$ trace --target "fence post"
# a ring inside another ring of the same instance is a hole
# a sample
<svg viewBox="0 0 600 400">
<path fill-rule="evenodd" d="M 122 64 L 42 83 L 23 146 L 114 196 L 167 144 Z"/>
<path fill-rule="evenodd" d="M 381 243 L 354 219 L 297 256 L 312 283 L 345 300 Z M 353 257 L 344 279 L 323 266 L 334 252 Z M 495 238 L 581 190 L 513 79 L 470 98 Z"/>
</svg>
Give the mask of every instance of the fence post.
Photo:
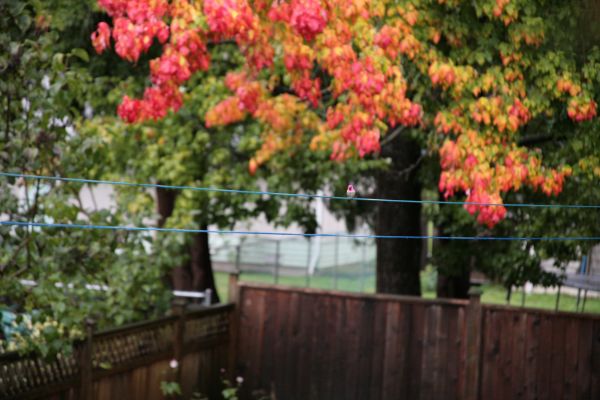
<svg viewBox="0 0 600 400">
<path fill-rule="evenodd" d="M 276 245 L 275 264 L 275 284 L 279 284 L 279 278 L 280 260 L 280 242 L 281 241 L 277 240 Z"/>
<path fill-rule="evenodd" d="M 241 243 L 237 245 L 236 244 L 236 248 L 235 267 L 235 273 L 240 273 L 241 254 Z"/>
<path fill-rule="evenodd" d="M 175 334 L 173 348 L 174 358 L 177 362 L 177 367 L 175 371 L 175 381 L 181 385 L 181 372 L 183 356 L 185 321 L 185 316 L 187 305 L 187 299 L 183 298 L 175 298 L 172 302 L 172 313 L 179 317 L 175 326 Z"/>
<path fill-rule="evenodd" d="M 366 241 L 362 244 L 361 249 L 361 261 L 360 272 L 361 276 L 360 287 L 360 292 L 364 292 L 365 281 L 366 263 Z"/>
<path fill-rule="evenodd" d="M 237 304 L 239 300 L 239 286 L 238 288 L 239 274 L 237 273 L 230 273 L 229 275 L 228 288 L 228 300 L 229 302 L 237 305 Z"/>
<path fill-rule="evenodd" d="M 234 304 L 234 310 L 230 313 L 229 326 L 229 344 L 228 353 L 229 351 L 228 370 L 229 376 L 233 379 L 236 373 L 237 351 L 237 343 L 240 315 L 240 289 L 238 283 L 239 275 L 237 273 L 229 275 L 228 290 L 228 301 Z"/>
<path fill-rule="evenodd" d="M 339 254 L 339 236 L 336 235 L 334 241 L 334 289 L 338 289 L 338 274 Z"/>
<path fill-rule="evenodd" d="M 212 291 L 210 288 L 206 288 L 204 292 L 204 296 L 202 301 L 202 305 L 206 307 L 209 307 L 212 303 Z"/>
<path fill-rule="evenodd" d="M 310 267 L 312 252 L 312 242 L 311 237 L 307 237 L 308 243 L 308 253 L 306 269 L 305 282 L 305 287 L 310 287 Z"/>
<path fill-rule="evenodd" d="M 469 291 L 469 303 L 466 311 L 466 366 L 464 388 L 464 400 L 479 400 L 481 360 L 481 340 L 482 312 L 480 298 L 482 292 L 479 287 L 472 287 Z"/>
<path fill-rule="evenodd" d="M 93 400 L 93 395 L 92 391 L 93 387 L 93 334 L 96 325 L 95 321 L 91 319 L 86 319 L 86 332 L 85 339 L 80 350 L 79 355 L 80 377 L 79 398 L 83 400 Z"/>
</svg>

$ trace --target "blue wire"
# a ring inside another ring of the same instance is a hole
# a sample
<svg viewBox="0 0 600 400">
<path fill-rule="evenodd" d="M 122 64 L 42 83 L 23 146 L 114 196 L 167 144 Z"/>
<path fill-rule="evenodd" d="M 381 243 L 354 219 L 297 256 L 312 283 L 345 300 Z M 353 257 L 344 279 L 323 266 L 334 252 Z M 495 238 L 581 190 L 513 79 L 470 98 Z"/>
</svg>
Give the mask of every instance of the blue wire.
<svg viewBox="0 0 600 400">
<path fill-rule="evenodd" d="M 227 189 L 208 187 L 201 187 L 140 183 L 118 181 L 100 180 L 54 176 L 31 175 L 27 174 L 0 172 L 0 176 L 29 179 L 36 179 L 79 183 L 102 184 L 139 187 L 150 188 L 156 188 L 178 190 L 187 190 L 209 192 L 232 193 L 241 194 L 309 198 L 316 198 L 332 200 L 351 200 L 390 203 L 417 204 L 435 204 L 458 205 L 498 206 L 511 207 L 552 208 L 589 209 L 600 209 L 600 205 L 557 204 L 502 203 L 465 202 L 457 201 L 419 200 L 392 199 L 372 198 L 358 197 L 354 198 L 338 196 L 332 196 L 312 194 L 276 192 L 231 189 Z"/>
<path fill-rule="evenodd" d="M 425 235 L 382 235 L 360 234 L 311 233 L 268 232 L 260 231 L 215 230 L 207 229 L 190 229 L 128 226 L 96 225 L 53 223 L 25 222 L 14 221 L 0 221 L 0 226 L 17 226 L 51 228 L 70 228 L 87 229 L 133 231 L 150 231 L 165 232 L 188 233 L 202 233 L 225 234 L 248 235 L 292 236 L 309 237 L 336 237 L 362 239 L 446 239 L 450 240 L 511 241 L 600 241 L 600 237 L 488 237 L 466 236 L 447 236 Z"/>
</svg>

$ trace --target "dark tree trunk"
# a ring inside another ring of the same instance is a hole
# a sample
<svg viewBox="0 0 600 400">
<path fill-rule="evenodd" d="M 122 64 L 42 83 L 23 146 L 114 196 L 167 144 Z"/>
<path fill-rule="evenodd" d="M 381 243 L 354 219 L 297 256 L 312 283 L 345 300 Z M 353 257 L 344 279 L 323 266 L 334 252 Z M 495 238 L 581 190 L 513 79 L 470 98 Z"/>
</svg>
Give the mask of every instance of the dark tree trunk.
<svg viewBox="0 0 600 400">
<path fill-rule="evenodd" d="M 377 248 L 376 285 L 377 292 L 412 295 L 421 295 L 420 276 L 422 240 L 417 239 L 376 239 Z M 380 172 L 377 177 L 377 187 L 378 197 L 394 199 L 406 199 L 419 200 L 421 193 L 421 185 L 417 178 L 417 166 L 420 155 L 420 146 L 404 132 L 382 148 L 382 157 L 389 157 L 393 161 L 390 169 Z M 375 230 L 377 235 L 421 235 L 421 204 L 385 203 L 378 203 Z"/>
<path fill-rule="evenodd" d="M 173 213 L 178 192 L 174 190 L 164 189 L 158 187 L 156 191 L 157 199 L 157 210 L 159 214 L 158 226 L 163 227 L 167 220 Z"/>
<path fill-rule="evenodd" d="M 198 233 L 194 235 L 190 250 L 190 258 L 189 269 L 191 277 L 192 290 L 202 290 L 211 289 L 212 293 L 212 298 L 211 302 L 214 303 L 220 302 L 215 283 L 209 244 L 209 233 Z M 202 224 L 200 229 L 204 230 L 208 229 L 207 224 Z"/>
<path fill-rule="evenodd" d="M 470 272 L 469 268 L 465 266 L 464 268 L 451 275 L 447 274 L 440 270 L 438 272 L 436 292 L 438 298 L 458 298 L 467 299 L 470 286 Z"/>
<path fill-rule="evenodd" d="M 188 234 L 193 236 L 189 245 L 185 251 L 189 252 L 188 260 L 181 266 L 174 267 L 169 275 L 171 287 L 176 290 L 197 291 L 212 290 L 212 303 L 219 302 L 219 297 L 216 288 L 210 255 L 209 238 L 207 233 Z M 163 226 L 174 210 L 177 192 L 172 190 L 157 188 L 157 207 L 159 215 L 159 226 Z M 206 230 L 208 225 L 202 222 L 200 229 Z"/>
<path fill-rule="evenodd" d="M 437 297 L 442 298 L 460 298 L 467 299 L 470 286 L 470 272 L 474 268 L 475 260 L 469 241 L 446 240 L 437 240 L 435 245 L 441 256 L 436 257 L 438 265 L 437 272 L 438 272 L 436 288 Z M 444 228 L 452 224 L 452 216 L 455 215 L 451 213 L 447 215 L 450 219 L 445 224 L 438 227 L 438 234 L 441 236 L 451 236 Z"/>
</svg>

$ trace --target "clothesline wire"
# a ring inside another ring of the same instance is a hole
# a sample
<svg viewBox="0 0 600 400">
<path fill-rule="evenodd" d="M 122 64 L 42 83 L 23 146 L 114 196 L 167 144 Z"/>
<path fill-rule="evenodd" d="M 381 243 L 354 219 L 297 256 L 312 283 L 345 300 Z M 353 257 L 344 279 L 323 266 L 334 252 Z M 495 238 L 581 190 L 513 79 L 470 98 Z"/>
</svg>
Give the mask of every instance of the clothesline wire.
<svg viewBox="0 0 600 400">
<path fill-rule="evenodd" d="M 168 228 L 144 226 L 99 225 L 56 223 L 28 222 L 17 221 L 0 221 L 0 226 L 17 226 L 24 227 L 57 228 L 121 231 L 151 232 L 192 233 L 223 234 L 246 235 L 280 236 L 303 237 L 307 238 L 314 237 L 334 237 L 358 239 L 430 239 L 453 240 L 500 241 L 600 241 L 600 237 L 545 237 L 541 236 L 537 237 L 486 236 L 453 236 L 431 235 L 385 235 L 363 234 L 333 233 L 304 233 L 282 232 L 254 231 L 207 229 L 196 229 Z"/>
<path fill-rule="evenodd" d="M 330 200 L 363 201 L 386 203 L 419 204 L 458 205 L 491 206 L 545 208 L 584 209 L 600 209 L 600 205 L 568 204 L 546 204 L 524 203 L 493 203 L 477 202 L 434 200 L 387 199 L 383 198 L 355 197 L 334 196 L 314 194 L 265 191 L 217 188 L 213 187 L 200 187 L 180 185 L 170 185 L 150 183 L 144 183 L 77 178 L 73 178 L 58 176 L 49 176 L 4 172 L 0 172 L 0 176 L 15 178 L 32 179 L 87 184 L 102 184 L 118 186 L 140 187 L 145 188 L 156 188 L 174 190 L 184 190 L 238 194 L 305 198 Z"/>
</svg>

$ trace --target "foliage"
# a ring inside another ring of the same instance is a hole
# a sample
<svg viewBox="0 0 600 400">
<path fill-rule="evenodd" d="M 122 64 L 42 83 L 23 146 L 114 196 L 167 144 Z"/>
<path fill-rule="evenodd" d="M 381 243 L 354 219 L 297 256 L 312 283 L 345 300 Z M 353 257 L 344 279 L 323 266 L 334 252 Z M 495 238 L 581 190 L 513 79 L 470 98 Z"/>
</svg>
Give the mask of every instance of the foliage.
<svg viewBox="0 0 600 400">
<path fill-rule="evenodd" d="M 68 328 L 64 325 L 47 317 L 45 321 L 41 321 L 37 318 L 38 322 L 32 323 L 31 317 L 20 315 L 13 323 L 14 328 L 14 333 L 11 338 L 6 344 L 6 351 L 17 351 L 25 349 L 35 349 L 44 357 L 51 356 L 64 349 L 64 341 L 71 342 L 83 338 L 83 332 L 77 328 Z"/>
<path fill-rule="evenodd" d="M 161 118 L 149 119 L 133 124 L 124 124 L 107 113 L 86 122 L 82 128 L 91 136 L 98 137 L 110 147 L 109 162 L 113 167 L 112 176 L 119 179 L 126 175 L 137 181 L 201 187 L 240 188 L 251 190 L 270 188 L 285 192 L 316 192 L 333 181 L 332 188 L 338 193 L 344 193 L 348 176 L 359 170 L 376 168 L 381 162 L 351 163 L 343 170 L 327 162 L 326 152 L 307 152 L 310 137 L 302 137 L 295 147 L 286 149 L 272 156 L 269 165 L 251 174 L 247 174 L 247 167 L 252 157 L 261 147 L 260 134 L 262 127 L 253 120 L 243 120 L 229 126 L 206 126 L 205 114 L 229 95 L 224 78 L 229 71 L 239 68 L 244 64 L 244 59 L 238 48 L 229 42 L 217 46 L 208 45 L 206 51 L 212 62 L 210 71 L 200 71 L 179 86 L 182 104 L 177 113 L 166 110 Z M 315 232 L 317 228 L 315 216 L 309 205 L 312 200 L 307 198 L 282 198 L 270 196 L 240 195 L 228 193 L 182 190 L 177 196 L 174 213 L 167 219 L 166 226 L 196 228 L 205 224 L 228 230 L 248 219 L 262 215 L 268 222 L 285 226 L 296 224 L 307 232 Z M 192 239 L 191 235 L 162 235 L 160 243 L 154 243 L 164 250 L 157 260 L 167 267 L 180 266 L 189 255 L 183 250 Z M 120 189 L 122 205 L 146 221 L 156 218 L 154 201 L 147 194 L 136 189 Z M 143 70 L 136 70 L 131 76 L 124 80 L 107 96 L 112 100 L 125 91 L 130 97 L 140 92 L 147 83 Z M 156 105 L 148 105 L 150 110 L 162 110 Z M 109 54 L 105 53 L 99 59 L 108 58 Z"/>
<path fill-rule="evenodd" d="M 182 394 L 180 386 L 177 382 L 165 381 L 161 381 L 160 386 L 161 392 L 163 395 L 168 397 L 173 396 L 180 395 Z"/>
<path fill-rule="evenodd" d="M 600 197 L 598 189 L 598 160 L 595 155 L 600 147 L 597 122 L 575 123 L 569 118 L 569 110 L 559 109 L 547 117 L 531 120 L 517 142 L 523 146 L 544 155 L 545 162 L 550 165 L 566 165 L 572 168 L 572 175 L 564 181 L 561 192 L 549 201 L 541 192 L 525 188 L 515 193 L 507 193 L 504 200 L 511 203 L 597 204 Z M 435 263 L 445 272 L 454 276 L 471 264 L 508 288 L 528 281 L 545 286 L 555 285 L 562 277 L 542 271 L 539 260 L 551 258 L 557 267 L 564 267 L 568 261 L 580 259 L 595 243 L 588 241 L 527 241 L 523 242 L 504 242 L 455 243 L 451 246 L 438 246 Z M 465 212 L 455 207 L 442 207 L 441 210 L 430 210 L 438 225 L 444 227 L 445 232 L 461 236 L 466 235 L 534 237 L 552 236 L 561 237 L 597 237 L 600 233 L 597 223 L 597 211 L 588 209 L 540 208 L 509 208 L 503 221 L 496 225 L 493 231 L 476 226 L 468 220 Z M 590 96 L 597 99 L 600 94 L 598 68 L 599 49 L 580 45 L 595 40 L 580 28 L 590 25 L 587 16 L 566 5 L 544 10 L 545 20 L 545 43 L 539 48 L 545 50 L 547 58 L 540 58 L 534 72 L 542 69 L 551 75 L 552 68 L 546 64 L 550 60 L 556 67 L 578 70 Z M 550 86 L 552 81 L 545 75 L 537 78 Z M 565 84 L 559 80 L 556 84 L 558 90 Z M 526 90 L 533 90 L 536 86 L 528 85 Z M 436 179 L 429 176 L 427 180 Z"/>
<path fill-rule="evenodd" d="M 149 265 L 148 249 L 154 238 L 142 235 L 92 230 L 47 229 L 42 233 L 39 228 L 0 226 L 0 241 L 2 251 L 0 258 L 0 306 L 28 316 L 23 320 L 32 326 L 23 332 L 17 342 L 21 351 L 34 349 L 49 357 L 70 346 L 72 339 L 79 336 L 85 318 L 96 318 L 99 327 L 112 326 L 162 313 L 167 305 L 169 296 L 161 282 L 162 271 Z M 0 3 L 0 92 L 2 96 L 0 134 L 0 170 L 7 172 L 48 175 L 100 177 L 105 171 L 107 157 L 105 143 L 79 129 L 82 114 L 87 114 L 91 104 L 99 104 L 105 82 L 92 77 L 88 69 L 88 52 L 81 47 L 70 48 L 74 38 L 68 34 L 77 21 L 72 12 L 89 12 L 90 3 L 59 1 L 52 14 L 46 7 L 49 3 L 34 1 L 8 1 Z M 0 210 L 3 220 L 26 222 L 46 222 L 115 225 L 132 223 L 135 219 L 125 210 L 83 209 L 81 195 L 90 189 L 81 185 L 7 178 L 0 180 Z M 86 283 L 108 286 L 106 293 L 85 289 Z M 36 287 L 26 287 L 19 282 L 23 279 L 36 281 Z"/>
<path fill-rule="evenodd" d="M 243 382 L 243 377 L 237 377 L 235 384 L 226 379 L 222 381 L 224 388 L 221 393 L 224 399 L 229 400 L 238 400 L 238 392 L 240 389 Z"/>
<path fill-rule="evenodd" d="M 99 53 L 111 45 L 111 33 L 118 56 L 135 63 L 156 39 L 162 46 L 160 56 L 150 61 L 151 85 L 140 100 L 125 96 L 117 112 L 129 123 L 164 117 L 169 110 L 178 110 L 185 100 L 178 87 L 199 72 L 210 68 L 209 43 L 235 42 L 245 57 L 245 65 L 226 76 L 225 85 L 234 94 L 217 104 L 204 115 L 208 127 L 237 123 L 250 115 L 261 124 L 261 145 L 248 164 L 251 173 L 276 154 L 310 140 L 312 149 L 330 150 L 332 159 L 339 160 L 379 153 L 381 137 L 398 126 L 418 127 L 429 134 L 424 141 L 432 152 L 439 152 L 441 169 L 439 188 L 445 198 L 464 191 L 469 202 L 502 203 L 502 196 L 526 186 L 550 196 L 561 193 L 565 179 L 573 174 L 573 168 L 565 163 L 543 163 L 541 153 L 520 144 L 521 137 L 592 119 L 596 114 L 596 102 L 592 99 L 595 81 L 556 47 L 565 39 L 557 34 L 574 23 L 569 3 L 547 0 L 530 2 L 503 0 L 482 2 L 417 0 L 396 2 L 386 1 L 293 0 L 289 2 L 207 0 L 203 2 L 129 1 L 99 0 L 99 4 L 112 18 L 113 26 L 101 23 L 92 38 Z M 470 204 L 466 211 L 477 216 L 479 222 L 492 227 L 506 216 L 506 208 Z"/>
<path fill-rule="evenodd" d="M 222 386 L 221 395 L 224 400 L 237 400 L 239 395 L 239 391 L 243 382 L 243 377 L 237 377 L 234 383 L 222 376 L 221 381 Z M 162 381 L 160 385 L 161 391 L 164 396 L 170 397 L 181 396 L 182 394 L 181 387 L 178 382 L 172 381 Z M 193 392 L 190 399 L 206 400 L 209 398 L 198 392 Z M 222 375 L 226 372 L 221 368 L 221 373 Z"/>
</svg>

